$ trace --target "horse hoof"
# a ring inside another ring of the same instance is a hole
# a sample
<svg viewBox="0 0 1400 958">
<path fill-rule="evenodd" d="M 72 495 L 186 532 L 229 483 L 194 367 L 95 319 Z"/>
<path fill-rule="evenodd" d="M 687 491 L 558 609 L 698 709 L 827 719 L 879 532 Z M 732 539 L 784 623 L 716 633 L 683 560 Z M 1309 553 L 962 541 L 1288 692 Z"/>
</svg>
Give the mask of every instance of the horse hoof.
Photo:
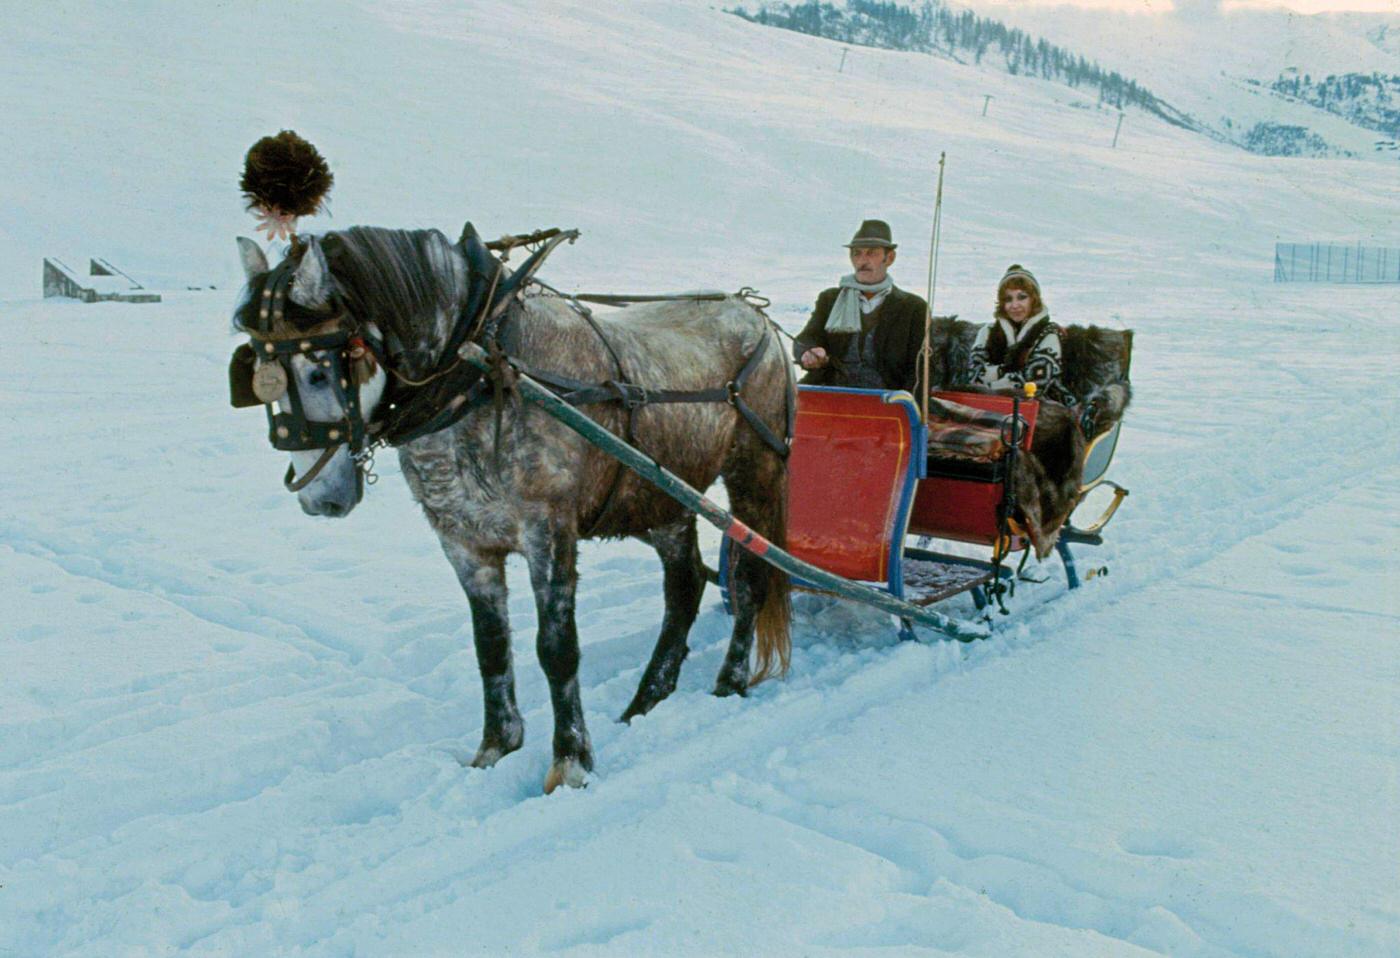
<svg viewBox="0 0 1400 958">
<path fill-rule="evenodd" d="M 737 695 L 741 697 L 747 697 L 748 691 L 748 687 L 747 683 L 738 683 L 725 677 L 721 677 L 716 683 L 713 693 L 717 697 L 727 697 Z"/>
<path fill-rule="evenodd" d="M 628 723 L 635 718 L 646 714 L 659 703 L 655 701 L 638 699 L 634 699 L 618 720 L 623 723 Z"/>
<path fill-rule="evenodd" d="M 572 788 L 582 788 L 587 786 L 587 771 L 582 762 L 575 758 L 568 758 L 554 761 L 547 775 L 544 785 L 544 791 L 546 795 L 550 794 L 561 785 L 566 785 Z"/>
<path fill-rule="evenodd" d="M 494 735 L 484 739 L 471 763 L 471 767 L 484 769 L 492 767 L 503 757 L 520 748 L 523 743 L 523 734 L 518 732 L 503 739 Z"/>
<path fill-rule="evenodd" d="M 484 769 L 492 767 L 506 754 L 501 748 L 483 746 L 478 751 L 470 764 L 474 768 Z"/>
</svg>

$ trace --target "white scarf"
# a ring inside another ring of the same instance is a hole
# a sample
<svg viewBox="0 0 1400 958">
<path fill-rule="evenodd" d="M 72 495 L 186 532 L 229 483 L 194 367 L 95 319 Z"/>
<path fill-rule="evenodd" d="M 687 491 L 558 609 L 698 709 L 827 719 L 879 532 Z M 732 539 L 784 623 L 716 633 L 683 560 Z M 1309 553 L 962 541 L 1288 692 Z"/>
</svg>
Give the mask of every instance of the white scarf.
<svg viewBox="0 0 1400 958">
<path fill-rule="evenodd" d="M 883 293 L 893 288 L 892 278 L 888 275 L 878 284 L 863 284 L 858 281 L 853 273 L 842 277 L 839 283 L 840 291 L 828 317 L 826 328 L 826 333 L 858 333 L 861 329 L 861 293 Z"/>
<path fill-rule="evenodd" d="M 1029 317 L 1018 326 L 1005 317 L 998 317 L 997 322 L 1006 338 L 1008 349 L 1018 344 L 1028 331 L 1042 319 L 1048 316 L 1048 310 L 1043 309 L 1033 316 Z"/>
</svg>

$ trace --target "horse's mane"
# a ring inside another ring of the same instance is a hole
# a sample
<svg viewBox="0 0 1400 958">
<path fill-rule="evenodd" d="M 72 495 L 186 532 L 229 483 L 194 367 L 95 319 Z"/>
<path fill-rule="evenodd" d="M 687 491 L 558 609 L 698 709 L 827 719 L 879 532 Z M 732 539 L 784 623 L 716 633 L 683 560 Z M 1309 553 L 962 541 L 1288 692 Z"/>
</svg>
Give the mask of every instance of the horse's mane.
<svg viewBox="0 0 1400 958">
<path fill-rule="evenodd" d="M 459 300 L 465 291 L 467 277 L 463 261 L 445 235 L 438 230 L 397 230 L 359 226 L 327 234 L 321 242 L 344 305 L 359 322 L 376 322 L 391 352 L 399 355 L 407 367 L 431 368 L 456 318 Z"/>
<path fill-rule="evenodd" d="M 339 301 L 357 321 L 376 323 L 390 351 L 402 364 L 407 374 L 432 368 L 451 328 L 467 282 L 463 261 L 445 235 L 439 230 L 400 230 L 358 226 L 325 234 L 318 238 L 333 276 Z M 238 329 L 257 328 L 254 307 L 268 278 L 266 273 L 250 281 L 245 298 L 235 313 L 234 322 Z M 327 318 L 325 313 L 306 310 L 288 302 L 287 322 L 303 330 Z M 300 257 L 296 246 L 290 255 Z"/>
</svg>

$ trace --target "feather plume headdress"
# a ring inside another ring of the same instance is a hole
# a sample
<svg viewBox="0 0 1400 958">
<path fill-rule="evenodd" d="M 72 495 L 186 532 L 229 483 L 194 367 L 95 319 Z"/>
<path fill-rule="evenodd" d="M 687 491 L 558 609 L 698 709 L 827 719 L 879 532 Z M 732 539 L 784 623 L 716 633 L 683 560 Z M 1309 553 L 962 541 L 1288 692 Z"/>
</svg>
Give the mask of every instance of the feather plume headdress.
<svg viewBox="0 0 1400 958">
<path fill-rule="evenodd" d="M 283 130 L 277 134 L 261 138 L 247 152 L 240 185 L 247 202 L 247 209 L 259 217 L 257 229 L 266 233 L 269 239 L 283 239 L 294 235 L 297 217 L 319 213 L 335 179 L 325 159 L 313 145 L 291 130 Z"/>
</svg>

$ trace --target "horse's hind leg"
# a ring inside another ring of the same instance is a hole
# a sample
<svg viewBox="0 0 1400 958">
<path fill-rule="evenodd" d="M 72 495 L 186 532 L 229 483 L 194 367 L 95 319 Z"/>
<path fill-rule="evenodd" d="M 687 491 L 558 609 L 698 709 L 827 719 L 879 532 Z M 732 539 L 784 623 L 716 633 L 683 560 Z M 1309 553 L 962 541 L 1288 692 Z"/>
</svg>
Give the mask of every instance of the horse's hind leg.
<svg viewBox="0 0 1400 958">
<path fill-rule="evenodd" d="M 747 550 L 734 547 L 733 597 L 735 612 L 730 644 L 713 692 L 720 696 L 746 693 L 747 688 L 774 672 L 785 673 L 790 652 L 789 619 L 789 584 L 785 575 Z M 775 545 L 785 546 L 787 481 L 785 462 L 751 433 L 741 433 L 741 440 L 723 474 L 734 516 Z M 756 631 L 759 645 L 758 673 L 751 677 L 749 664 Z"/>
<path fill-rule="evenodd" d="M 475 646 L 483 685 L 484 721 L 482 740 L 472 765 L 480 768 L 491 767 L 503 756 L 521 747 L 524 735 L 524 725 L 516 704 L 503 554 L 481 555 L 444 541 L 444 549 L 466 593 L 471 607 Z"/>
<path fill-rule="evenodd" d="M 714 694 L 718 696 L 745 695 L 750 684 L 750 662 L 757 612 L 767 595 L 767 574 L 764 562 L 741 548 L 731 546 L 734 565 L 731 601 L 734 607 L 733 629 L 727 653 L 716 680 Z"/>
<path fill-rule="evenodd" d="M 682 664 L 688 653 L 687 638 L 698 612 L 704 589 L 705 581 L 698 545 L 695 516 L 689 515 L 678 522 L 652 531 L 648 538 L 663 562 L 665 611 L 658 641 L 635 696 L 620 719 L 625 722 L 648 711 L 674 691 Z"/>
<path fill-rule="evenodd" d="M 575 617 L 575 598 L 577 579 L 577 535 L 570 521 L 563 520 L 562 511 L 546 521 L 535 524 L 526 531 L 526 554 L 538 611 L 537 654 L 549 685 L 555 720 L 553 743 L 553 762 L 545 782 L 545 792 L 550 793 L 562 783 L 576 788 L 586 784 L 586 772 L 593 770 L 593 758 L 578 686 L 579 645 Z"/>
</svg>

